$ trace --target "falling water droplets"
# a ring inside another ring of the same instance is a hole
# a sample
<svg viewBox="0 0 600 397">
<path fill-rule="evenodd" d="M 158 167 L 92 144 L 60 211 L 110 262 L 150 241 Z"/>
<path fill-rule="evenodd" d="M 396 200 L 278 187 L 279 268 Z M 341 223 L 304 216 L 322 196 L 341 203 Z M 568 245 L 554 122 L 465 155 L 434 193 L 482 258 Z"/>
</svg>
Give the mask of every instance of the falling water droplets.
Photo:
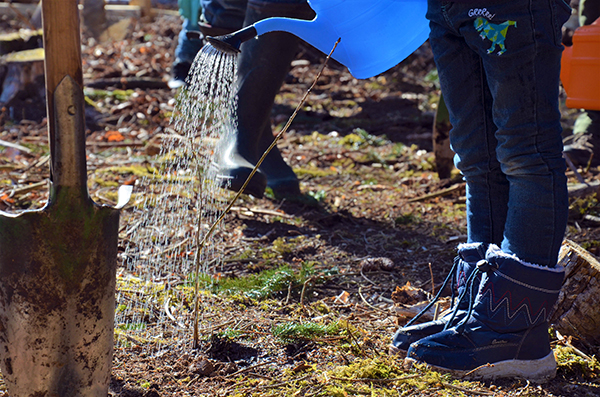
<svg viewBox="0 0 600 397">
<path fill-rule="evenodd" d="M 186 87 L 177 94 L 171 129 L 162 136 L 161 153 L 154 159 L 152 176 L 143 179 L 136 190 L 145 196 L 143 200 L 138 200 L 136 212 L 125 231 L 127 247 L 123 254 L 125 270 L 121 273 L 117 300 L 116 327 L 126 334 L 123 344 L 136 343 L 151 351 L 160 350 L 165 336 L 170 335 L 184 347 L 190 347 L 192 322 L 191 303 L 185 301 L 182 287 L 193 285 L 193 273 L 198 244 L 226 206 L 226 198 L 213 161 L 219 154 L 218 139 L 229 140 L 236 126 L 235 105 L 236 54 L 224 53 L 207 44 L 197 55 L 189 74 Z M 202 273 L 208 273 L 220 260 L 219 230 L 207 242 L 199 257 Z M 158 291 L 162 295 L 159 302 Z"/>
</svg>

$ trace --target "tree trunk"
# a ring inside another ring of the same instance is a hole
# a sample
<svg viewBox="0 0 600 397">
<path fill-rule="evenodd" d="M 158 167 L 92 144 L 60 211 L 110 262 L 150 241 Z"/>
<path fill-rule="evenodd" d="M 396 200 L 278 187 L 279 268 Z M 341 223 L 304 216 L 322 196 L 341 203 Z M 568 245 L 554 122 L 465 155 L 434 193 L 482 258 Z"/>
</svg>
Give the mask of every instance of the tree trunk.
<svg viewBox="0 0 600 397">
<path fill-rule="evenodd" d="M 133 6 L 139 6 L 141 10 L 143 18 L 144 17 L 152 17 L 153 15 L 152 8 L 152 4 L 151 0 L 130 0 L 129 4 Z"/>
<path fill-rule="evenodd" d="M 83 25 L 94 38 L 98 39 L 107 26 L 107 21 L 105 9 L 105 0 L 83 0 L 83 9 L 82 13 Z"/>
<path fill-rule="evenodd" d="M 550 316 L 550 322 L 557 331 L 566 336 L 573 336 L 586 345 L 600 345 L 600 310 L 598 310 L 597 301 L 600 291 L 600 262 L 591 254 L 583 248 L 572 241 L 566 240 L 563 244 L 559 258 L 559 264 L 565 267 L 566 271 L 565 280 L 558 299 Z"/>
</svg>

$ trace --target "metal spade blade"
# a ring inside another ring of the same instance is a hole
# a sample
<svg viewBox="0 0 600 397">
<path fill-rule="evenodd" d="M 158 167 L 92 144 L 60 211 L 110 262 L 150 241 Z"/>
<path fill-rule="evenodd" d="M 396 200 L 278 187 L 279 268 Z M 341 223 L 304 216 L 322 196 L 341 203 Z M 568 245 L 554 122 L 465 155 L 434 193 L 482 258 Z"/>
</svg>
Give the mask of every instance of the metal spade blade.
<svg viewBox="0 0 600 397">
<path fill-rule="evenodd" d="M 119 208 L 127 204 L 132 187 L 122 187 L 119 192 L 119 205 L 115 208 L 96 205 L 88 195 L 85 147 L 84 108 L 77 0 L 44 0 L 42 4 L 44 27 L 44 38 L 49 139 L 51 151 L 51 176 L 49 201 L 43 209 L 15 214 L 0 212 L 0 368 L 11 396 L 107 396 L 113 348 L 116 264 L 119 217 Z"/>
</svg>

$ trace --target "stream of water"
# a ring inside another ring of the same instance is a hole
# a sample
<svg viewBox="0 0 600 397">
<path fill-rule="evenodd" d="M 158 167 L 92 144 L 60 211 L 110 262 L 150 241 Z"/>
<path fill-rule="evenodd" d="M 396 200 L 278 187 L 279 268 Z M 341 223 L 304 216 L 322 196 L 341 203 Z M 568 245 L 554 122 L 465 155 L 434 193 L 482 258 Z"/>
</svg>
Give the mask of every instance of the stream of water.
<svg viewBox="0 0 600 397">
<path fill-rule="evenodd" d="M 209 166 L 218 154 L 217 140 L 230 138 L 236 126 L 235 101 L 236 55 L 223 53 L 207 44 L 197 55 L 188 78 L 188 86 L 177 94 L 177 102 L 172 121 L 172 131 L 161 137 L 161 152 L 153 161 L 152 175 L 142 179 L 136 191 L 144 195 L 137 206 L 125 231 L 128 246 L 122 256 L 124 267 L 119 269 L 117 284 L 117 307 L 115 325 L 119 343 L 123 345 L 137 344 L 153 351 L 160 350 L 167 339 L 178 341 L 181 347 L 189 347 L 191 340 L 192 319 L 190 298 L 198 243 L 225 208 L 229 195 L 217 184 L 215 167 Z M 200 273 L 206 275 L 219 264 L 222 254 L 219 242 L 222 230 L 216 230 L 200 253 Z"/>
</svg>

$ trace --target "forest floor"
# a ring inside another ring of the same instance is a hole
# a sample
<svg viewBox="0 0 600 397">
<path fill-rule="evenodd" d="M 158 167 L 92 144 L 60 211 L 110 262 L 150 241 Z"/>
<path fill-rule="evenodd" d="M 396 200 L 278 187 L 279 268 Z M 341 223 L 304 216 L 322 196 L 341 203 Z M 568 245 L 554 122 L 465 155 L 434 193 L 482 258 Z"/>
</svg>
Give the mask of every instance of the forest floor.
<svg viewBox="0 0 600 397">
<path fill-rule="evenodd" d="M 313 199 L 312 204 L 276 200 L 269 191 L 262 200 L 244 194 L 224 220 L 221 265 L 212 271 L 212 286 L 202 291 L 206 299 L 204 311 L 211 324 L 202 332 L 198 349 L 184 348 L 165 333 L 159 353 L 146 348 L 142 340 L 130 338 L 116 347 L 109 395 L 122 397 L 191 396 L 478 396 L 600 396 L 600 365 L 595 357 L 600 347 L 573 341 L 578 351 L 552 334 L 559 368 L 555 380 L 539 385 L 520 380 L 468 381 L 419 366 L 405 368 L 402 361 L 387 354 L 391 336 L 409 317 L 396 291 L 408 285 L 425 294 L 439 287 L 452 265 L 457 245 L 466 239 L 464 184 L 456 171 L 448 179 L 438 179 L 432 148 L 432 125 L 440 92 L 430 50 L 426 44 L 395 68 L 367 80 L 355 80 L 344 67 L 331 62 L 278 146 L 301 180 L 302 191 Z M 123 28 L 124 39 L 98 43 L 83 34 L 84 91 L 90 105 L 86 108 L 89 190 L 96 202 L 113 205 L 115 186 L 138 183 L 145 170 L 158 162 L 162 134 L 170 133 L 177 92 L 166 87 L 181 21 L 176 14 L 163 12 L 152 20 L 133 20 Z M 0 209 L 8 212 L 42 207 L 47 200 L 48 142 L 45 118 L 14 121 L 6 108 L 0 116 Z M 282 128 L 317 75 L 325 56 L 303 45 L 271 112 L 275 132 Z M 572 199 L 567 237 L 595 255 L 600 248 L 599 203 L 595 196 Z M 120 252 L 132 237 L 125 232 L 138 216 L 132 204 L 122 210 Z M 561 107 L 565 132 L 570 132 L 577 112 Z M 4 19 L 1 26 L 4 33 L 26 28 L 19 20 Z M 587 182 L 598 179 L 600 171 L 595 167 L 578 171 Z M 191 315 L 189 301 L 179 307 Z M 575 173 L 568 170 L 569 182 L 576 183 Z M 127 272 L 120 261 L 120 274 Z"/>
</svg>

